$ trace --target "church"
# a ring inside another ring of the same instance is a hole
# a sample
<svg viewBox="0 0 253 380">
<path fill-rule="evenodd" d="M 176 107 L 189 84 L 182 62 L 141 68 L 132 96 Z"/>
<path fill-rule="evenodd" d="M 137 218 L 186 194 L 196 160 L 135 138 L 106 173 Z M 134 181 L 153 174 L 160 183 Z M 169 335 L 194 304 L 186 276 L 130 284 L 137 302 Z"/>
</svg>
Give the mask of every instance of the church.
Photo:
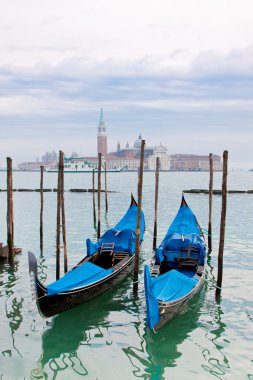
<svg viewBox="0 0 253 380">
<path fill-rule="evenodd" d="M 155 170 L 156 162 L 156 158 L 159 157 L 160 161 L 160 170 L 165 171 L 209 171 L 209 155 L 183 154 L 179 154 L 167 155 L 167 148 L 160 143 L 160 146 L 150 147 L 145 147 L 144 156 L 144 170 L 149 171 Z M 108 153 L 107 148 L 107 128 L 104 120 L 103 109 L 101 109 L 100 117 L 97 132 L 97 152 L 102 154 L 104 160 L 106 160 L 108 170 L 122 169 L 130 171 L 134 171 L 138 170 L 139 165 L 142 136 L 140 135 L 131 147 L 127 141 L 125 148 L 121 148 L 119 141 L 116 150 Z M 222 162 L 221 157 L 217 155 L 213 155 L 213 167 L 214 171 L 222 171 Z"/>
<path fill-rule="evenodd" d="M 131 147 L 127 141 L 125 148 L 121 148 L 119 141 L 116 149 L 114 152 L 108 152 L 107 145 L 107 128 L 104 119 L 103 109 L 101 109 L 98 127 L 97 128 L 97 153 L 101 153 L 103 159 L 107 162 L 107 166 L 108 170 L 123 169 L 127 171 L 137 171 L 139 166 L 141 145 L 142 137 L 140 133 L 137 139 Z M 155 170 L 156 157 L 160 157 L 160 170 L 170 170 L 170 159 L 167 153 L 167 148 L 161 145 L 157 147 L 145 147 L 144 154 L 144 170 Z"/>
</svg>

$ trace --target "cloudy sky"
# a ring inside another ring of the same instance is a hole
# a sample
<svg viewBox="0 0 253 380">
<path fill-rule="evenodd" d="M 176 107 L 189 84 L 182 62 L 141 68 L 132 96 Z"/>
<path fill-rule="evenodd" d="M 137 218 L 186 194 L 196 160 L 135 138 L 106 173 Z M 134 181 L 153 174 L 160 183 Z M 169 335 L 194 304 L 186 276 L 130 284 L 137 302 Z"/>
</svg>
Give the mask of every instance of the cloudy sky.
<svg viewBox="0 0 253 380">
<path fill-rule="evenodd" d="M 124 147 L 128 139 L 131 146 L 140 132 L 149 146 L 161 143 L 167 146 L 169 153 L 221 154 L 225 148 L 229 150 L 230 168 L 253 168 L 253 4 L 251 0 L 44 0 L 0 0 L 0 165 L 6 156 L 12 156 L 14 162 L 34 159 L 46 151 L 63 149 L 66 154 L 74 151 L 86 155 L 96 154 L 96 131 L 101 106 L 103 107 L 108 130 L 109 150 L 115 149 L 118 139 Z"/>
</svg>

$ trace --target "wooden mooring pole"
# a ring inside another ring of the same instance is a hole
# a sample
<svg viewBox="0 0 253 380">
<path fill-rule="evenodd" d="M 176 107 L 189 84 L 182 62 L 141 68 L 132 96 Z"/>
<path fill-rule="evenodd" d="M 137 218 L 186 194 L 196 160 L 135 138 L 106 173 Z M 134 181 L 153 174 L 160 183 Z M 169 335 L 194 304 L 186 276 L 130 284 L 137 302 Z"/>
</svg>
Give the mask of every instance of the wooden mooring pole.
<svg viewBox="0 0 253 380">
<path fill-rule="evenodd" d="M 44 172 L 44 166 L 40 166 L 40 199 L 41 203 L 40 212 L 40 249 L 42 253 L 43 251 L 43 219 L 44 201 L 44 197 L 43 192 L 44 182 L 43 178 Z"/>
<path fill-rule="evenodd" d="M 57 197 L 57 217 L 56 236 L 56 279 L 57 281 L 60 277 L 60 229 L 61 209 L 61 161 L 62 151 L 60 151 L 59 154 L 58 174 L 58 178 Z"/>
<path fill-rule="evenodd" d="M 8 255 L 8 259 L 11 264 L 14 260 L 14 231 L 13 212 L 13 192 L 12 171 L 12 159 L 9 157 L 7 157 L 7 235 Z"/>
<path fill-rule="evenodd" d="M 60 170 L 61 178 L 61 202 L 62 222 L 62 231 L 63 239 L 64 259 L 64 272 L 65 274 L 68 270 L 68 261 L 67 252 L 66 233 L 65 214 L 65 207 L 64 188 L 64 154 L 62 151 L 61 154 Z"/>
<path fill-rule="evenodd" d="M 94 226 L 96 226 L 96 209 L 95 194 L 95 169 L 93 169 L 92 176 L 92 185 L 93 201 L 93 216 Z"/>
<path fill-rule="evenodd" d="M 99 153 L 98 156 L 98 219 L 97 234 L 97 238 L 100 239 L 101 227 L 101 202 L 100 204 L 101 198 L 101 153 Z"/>
<path fill-rule="evenodd" d="M 218 268 L 217 279 L 216 296 L 216 300 L 218 300 L 220 296 L 221 292 L 222 281 L 223 269 L 223 253 L 224 249 L 225 231 L 226 212 L 227 200 L 227 176 L 228 172 L 227 168 L 228 160 L 228 152 L 226 149 L 223 154 L 223 169 L 222 190 L 222 207 L 221 211 L 220 230 L 219 252 L 218 255 Z"/>
<path fill-rule="evenodd" d="M 158 202 L 159 184 L 159 177 L 160 161 L 159 157 L 156 157 L 156 163 L 155 182 L 155 205 L 154 222 L 153 241 L 153 248 L 155 251 L 157 239 L 157 216 Z"/>
<path fill-rule="evenodd" d="M 133 289 L 134 293 L 137 293 L 138 289 L 138 281 L 139 265 L 140 243 L 140 221 L 141 217 L 142 201 L 142 194 L 143 178 L 144 156 L 144 154 L 145 140 L 142 140 L 141 148 L 140 167 L 138 179 L 138 208 L 137 219 L 136 232 L 135 253 L 135 257 L 134 276 Z"/>
<path fill-rule="evenodd" d="M 105 160 L 104 165 L 105 181 L 105 211 L 108 212 L 108 202 L 107 187 L 107 164 Z"/>
<path fill-rule="evenodd" d="M 212 209 L 213 191 L 213 155 L 211 152 L 209 155 L 210 179 L 209 182 L 209 213 L 208 232 L 208 253 L 210 254 L 212 250 Z"/>
</svg>

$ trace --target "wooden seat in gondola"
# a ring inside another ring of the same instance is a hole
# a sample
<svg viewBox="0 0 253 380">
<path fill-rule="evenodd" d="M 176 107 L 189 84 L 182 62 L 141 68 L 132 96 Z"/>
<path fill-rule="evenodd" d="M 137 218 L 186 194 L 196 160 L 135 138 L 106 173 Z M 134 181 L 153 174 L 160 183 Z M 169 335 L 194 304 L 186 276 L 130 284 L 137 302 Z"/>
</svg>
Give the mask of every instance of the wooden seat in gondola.
<svg viewBox="0 0 253 380">
<path fill-rule="evenodd" d="M 127 252 L 114 252 L 113 257 L 113 265 L 119 263 L 120 261 L 129 257 L 129 253 Z"/>
<path fill-rule="evenodd" d="M 120 260 L 124 259 L 124 258 L 129 256 L 129 253 L 127 252 L 114 252 L 114 255 L 115 259 Z"/>
<path fill-rule="evenodd" d="M 192 246 L 188 246 L 187 249 L 181 249 L 179 256 L 180 257 L 175 258 L 178 264 L 179 269 L 188 268 L 192 268 L 196 269 L 198 265 L 199 256 L 200 252 L 199 249 Z"/>
<path fill-rule="evenodd" d="M 96 264 L 100 266 L 105 269 L 108 269 L 112 267 L 113 265 L 113 257 L 115 244 L 113 243 L 105 242 L 107 243 L 103 243 L 101 247 L 99 252 L 99 256 L 97 260 L 96 259 Z"/>
<path fill-rule="evenodd" d="M 155 277 L 159 275 L 160 273 L 160 264 L 154 264 L 151 270 L 150 276 L 151 275 L 153 277 Z"/>
<path fill-rule="evenodd" d="M 111 255 L 113 255 L 114 247 L 115 247 L 115 243 L 111 243 L 108 242 L 104 243 L 103 243 L 100 250 L 100 254 L 104 254 L 109 253 Z"/>
</svg>

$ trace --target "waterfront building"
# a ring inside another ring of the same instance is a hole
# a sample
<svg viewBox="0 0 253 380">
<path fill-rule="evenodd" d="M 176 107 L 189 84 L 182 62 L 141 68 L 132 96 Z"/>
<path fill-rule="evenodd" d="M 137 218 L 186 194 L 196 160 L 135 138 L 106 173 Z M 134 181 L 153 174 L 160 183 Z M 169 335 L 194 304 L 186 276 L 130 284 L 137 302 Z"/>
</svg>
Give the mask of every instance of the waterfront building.
<svg viewBox="0 0 253 380">
<path fill-rule="evenodd" d="M 209 157 L 210 156 L 203 157 L 201 157 L 199 161 L 199 170 L 208 171 L 210 170 Z M 221 157 L 217 155 L 213 155 L 213 170 L 216 171 L 222 171 L 223 169 L 222 161 Z"/>
<path fill-rule="evenodd" d="M 128 141 L 125 148 L 120 149 L 120 145 L 119 141 L 117 145 L 117 149 L 115 152 L 111 152 L 104 157 L 107 163 L 107 168 L 111 170 L 115 169 L 124 168 L 125 171 L 137 171 L 140 163 L 140 154 L 142 137 L 140 133 L 138 137 L 134 143 L 132 147 L 130 147 Z M 148 156 L 149 148 L 145 151 L 146 158 Z M 143 166 L 147 165 L 147 159 Z"/>
<path fill-rule="evenodd" d="M 118 170 L 120 169 L 126 171 L 137 171 L 140 163 L 140 161 L 139 159 L 131 158 L 126 158 L 113 156 L 109 156 L 106 158 L 107 168 L 109 170 Z"/>
<path fill-rule="evenodd" d="M 121 149 L 120 146 L 120 142 L 118 142 L 117 146 L 117 150 L 113 152 L 111 152 L 106 156 L 106 160 L 109 160 L 115 158 L 119 158 L 133 160 L 140 157 L 141 142 L 142 140 L 141 134 L 140 134 L 137 140 L 134 142 L 133 147 L 130 147 L 128 142 L 127 141 L 126 147 Z"/>
<path fill-rule="evenodd" d="M 31 161 L 33 162 L 23 162 L 19 164 L 18 165 L 18 169 L 22 171 L 40 171 L 40 166 L 45 166 L 45 162 L 41 161 L 43 162 L 35 161 Z"/>
<path fill-rule="evenodd" d="M 99 123 L 97 129 L 97 153 L 101 153 L 104 156 L 108 155 L 107 154 L 107 134 L 106 125 L 104 121 L 103 109 L 101 109 Z"/>
<path fill-rule="evenodd" d="M 128 141 L 127 142 L 125 148 L 120 149 L 120 143 L 118 142 L 116 152 L 111 152 L 104 157 L 107 162 L 107 167 L 111 169 L 121 168 L 124 167 L 124 170 L 130 170 L 128 171 L 138 170 L 141 150 L 142 137 L 140 133 L 138 137 L 131 148 Z M 154 170 L 156 157 L 159 156 L 161 159 L 161 170 L 169 170 L 170 166 L 169 161 L 169 157 L 167 154 L 167 148 L 161 145 L 158 147 L 145 147 L 144 152 L 144 170 Z"/>
<path fill-rule="evenodd" d="M 160 161 L 160 170 L 166 171 L 170 170 L 170 158 L 167 153 L 167 149 L 166 147 L 161 145 L 161 142 L 160 145 L 154 148 L 153 150 L 153 154 L 148 157 L 148 162 L 147 166 L 148 170 L 155 170 L 156 168 L 156 158 L 159 157 Z"/>
<path fill-rule="evenodd" d="M 170 156 L 170 169 L 173 171 L 209 171 L 209 156 L 202 156 L 190 154 L 175 154 Z M 222 162 L 221 157 L 217 155 L 213 155 L 213 167 L 214 171 L 221 171 L 222 169 Z"/>
<path fill-rule="evenodd" d="M 50 152 L 46 152 L 45 155 L 42 156 L 42 162 L 45 164 L 49 164 L 54 163 L 58 161 L 58 156 L 56 152 L 54 151 Z"/>
</svg>

